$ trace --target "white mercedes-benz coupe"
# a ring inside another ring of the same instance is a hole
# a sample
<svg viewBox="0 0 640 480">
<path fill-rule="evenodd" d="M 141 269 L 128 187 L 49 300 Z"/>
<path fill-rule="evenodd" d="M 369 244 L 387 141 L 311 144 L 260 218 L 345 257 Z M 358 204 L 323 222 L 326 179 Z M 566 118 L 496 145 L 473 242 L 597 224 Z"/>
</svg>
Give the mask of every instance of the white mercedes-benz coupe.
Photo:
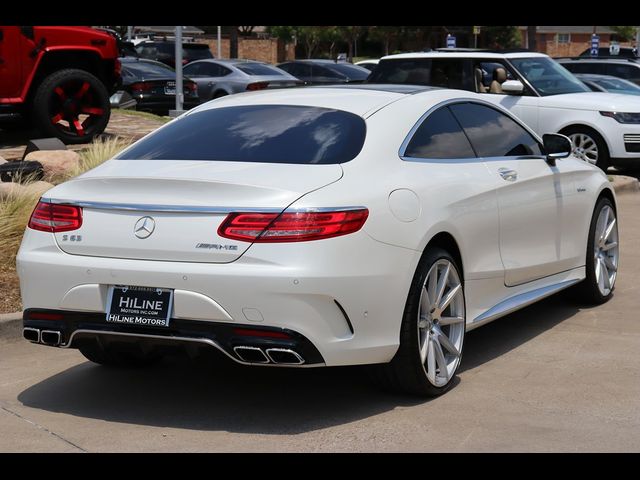
<svg viewBox="0 0 640 480">
<path fill-rule="evenodd" d="M 420 395 L 439 395 L 449 388 L 461 362 L 465 332 L 573 285 L 587 302 L 602 303 L 612 296 L 619 258 L 615 195 L 603 171 L 570 155 L 569 138 L 554 133 L 541 140 L 509 112 L 469 92 L 402 85 L 369 85 L 365 86 L 308 88 L 238 94 L 201 105 L 142 139 L 96 169 L 48 191 L 33 212 L 17 259 L 24 309 L 24 337 L 32 342 L 80 350 L 89 360 L 106 365 L 148 364 L 170 347 L 216 349 L 240 364 L 307 367 L 370 364 L 375 378 L 388 388 Z"/>
</svg>

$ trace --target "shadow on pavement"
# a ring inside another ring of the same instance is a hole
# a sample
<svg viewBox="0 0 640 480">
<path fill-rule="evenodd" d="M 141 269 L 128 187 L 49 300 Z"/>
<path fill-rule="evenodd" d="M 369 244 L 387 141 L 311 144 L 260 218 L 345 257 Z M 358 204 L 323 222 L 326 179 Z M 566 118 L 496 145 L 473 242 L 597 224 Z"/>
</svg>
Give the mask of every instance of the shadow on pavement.
<svg viewBox="0 0 640 480">
<path fill-rule="evenodd" d="M 252 368 L 235 365 L 223 358 L 213 361 L 193 361 L 180 357 L 172 357 L 155 367 L 147 369 L 127 370 L 105 368 L 86 362 L 51 377 L 23 391 L 17 398 L 25 405 L 34 408 L 108 421 L 178 428 L 281 435 L 302 433 L 371 417 L 398 407 L 418 405 L 429 400 L 382 392 L 370 383 L 363 367 L 351 367 L 308 369 Z M 556 296 L 469 333 L 466 342 L 462 371 L 475 368 L 523 344 L 575 314 L 578 308 Z"/>
</svg>

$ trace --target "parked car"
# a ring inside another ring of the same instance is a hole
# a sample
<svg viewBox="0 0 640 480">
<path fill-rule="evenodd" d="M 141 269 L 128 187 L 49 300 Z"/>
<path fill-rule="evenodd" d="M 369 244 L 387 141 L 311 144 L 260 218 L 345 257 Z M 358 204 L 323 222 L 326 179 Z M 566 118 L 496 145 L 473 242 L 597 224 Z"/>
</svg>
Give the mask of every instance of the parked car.
<svg viewBox="0 0 640 480">
<path fill-rule="evenodd" d="M 598 56 L 594 58 L 611 57 L 637 58 L 637 49 L 632 47 L 619 47 L 619 53 L 616 55 L 611 55 L 611 51 L 609 47 L 599 47 L 598 52 Z M 591 57 L 591 49 L 587 47 L 581 54 L 580 52 L 580 57 Z"/>
<path fill-rule="evenodd" d="M 307 85 L 313 85 L 351 83 L 357 83 L 365 81 L 369 75 L 370 71 L 365 68 L 348 63 L 336 62 L 332 60 L 314 59 L 298 60 L 282 63 L 276 66 L 301 80 Z"/>
<path fill-rule="evenodd" d="M 140 57 L 161 62 L 175 69 L 175 41 L 144 41 L 135 45 L 135 49 Z M 192 61 L 210 58 L 215 58 L 210 50 L 208 45 L 197 43 L 183 43 L 183 58 L 182 63 L 185 65 Z"/>
<path fill-rule="evenodd" d="M 588 86 L 593 91 L 599 92 L 620 93 L 635 95 L 640 95 L 640 87 L 636 84 L 623 79 L 607 75 L 585 74 L 575 74 L 575 76 Z"/>
<path fill-rule="evenodd" d="M 17 259 L 24 309 L 24 337 L 35 343 L 78 349 L 88 360 L 105 365 L 132 366 L 156 361 L 168 347 L 213 348 L 239 364 L 301 367 L 369 364 L 383 386 L 418 395 L 440 395 L 452 386 L 462 357 L 465 332 L 573 285 L 583 302 L 602 303 L 611 298 L 620 265 L 615 194 L 604 172 L 571 156 L 570 139 L 554 133 L 541 138 L 509 112 L 475 93 L 418 87 L 364 85 L 264 91 L 257 95 L 236 95 L 206 103 L 150 134 L 90 172 L 47 191 L 31 216 Z"/>
<path fill-rule="evenodd" d="M 557 58 L 556 61 L 574 74 L 582 73 L 591 74 L 608 75 L 624 79 L 640 85 L 640 60 L 625 58 L 617 58 L 613 57 L 599 58 L 573 57 L 575 58 Z"/>
<path fill-rule="evenodd" d="M 274 66 L 266 63 L 256 61 L 232 59 L 228 60 L 216 60 L 209 59 L 192 62 L 185 66 L 183 72 L 197 83 L 200 100 L 205 101 L 236 93 L 273 88 L 291 87 L 304 84 L 303 82 Z"/>
<path fill-rule="evenodd" d="M 176 81 L 176 74 L 173 69 L 162 63 L 151 60 L 127 57 L 120 58 L 122 66 L 122 89 L 128 93 L 137 102 L 136 109 L 160 115 L 167 115 L 170 110 L 175 109 Z M 183 78 L 184 98 L 184 110 L 189 109 L 199 104 L 198 91 L 196 83 L 188 78 Z"/>
<path fill-rule="evenodd" d="M 363 60 L 355 63 L 356 66 L 359 66 L 365 68 L 370 71 L 373 71 L 379 62 L 379 59 L 366 59 L 368 60 Z"/>
<path fill-rule="evenodd" d="M 91 28 L 77 26 L 0 26 L 0 128 L 36 127 L 42 136 L 56 137 L 69 144 L 88 142 L 105 130 L 110 117 L 109 96 L 116 90 L 120 81 L 120 65 L 118 61 L 118 47 L 116 38 L 106 32 Z"/>
<path fill-rule="evenodd" d="M 593 92 L 570 72 L 545 54 L 530 52 L 516 52 L 508 53 L 477 51 L 437 51 L 401 54 L 384 57 L 367 81 L 374 83 L 401 83 L 457 88 L 482 93 L 487 101 L 506 107 L 539 133 L 555 132 L 567 135 L 573 142 L 575 155 L 605 170 L 609 165 L 622 166 L 631 166 L 640 164 L 640 100 L 628 95 Z M 487 72 L 491 72 L 491 77 L 487 79 Z"/>
</svg>

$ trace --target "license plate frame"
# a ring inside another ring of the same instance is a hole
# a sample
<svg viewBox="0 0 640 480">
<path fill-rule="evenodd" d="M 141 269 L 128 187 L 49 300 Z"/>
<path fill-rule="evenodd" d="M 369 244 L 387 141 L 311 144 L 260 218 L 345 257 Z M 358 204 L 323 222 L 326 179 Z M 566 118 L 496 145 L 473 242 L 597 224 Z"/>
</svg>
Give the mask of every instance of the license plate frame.
<svg viewBox="0 0 640 480">
<path fill-rule="evenodd" d="M 166 288 L 119 285 L 109 285 L 105 322 L 112 324 L 168 328 L 173 307 L 174 290 Z"/>
</svg>

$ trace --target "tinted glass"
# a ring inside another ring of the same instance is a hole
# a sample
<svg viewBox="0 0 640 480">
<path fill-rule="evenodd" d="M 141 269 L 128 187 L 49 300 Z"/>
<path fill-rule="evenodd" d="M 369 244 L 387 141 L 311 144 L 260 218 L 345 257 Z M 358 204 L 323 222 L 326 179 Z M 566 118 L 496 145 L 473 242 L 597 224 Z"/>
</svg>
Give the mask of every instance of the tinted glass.
<svg viewBox="0 0 640 480">
<path fill-rule="evenodd" d="M 175 78 L 175 71 L 169 67 L 163 64 L 146 62 L 127 62 L 122 64 L 122 71 L 128 71 L 134 78 L 144 80 L 158 78 Z"/>
<path fill-rule="evenodd" d="M 368 78 L 367 83 L 393 83 L 422 85 L 473 90 L 471 79 L 470 63 L 464 59 L 437 59 L 419 58 L 413 59 L 385 60 L 380 62 L 377 67 Z"/>
<path fill-rule="evenodd" d="M 183 57 L 191 61 L 200 59 L 213 58 L 213 56 L 208 46 L 206 45 L 183 45 Z"/>
<path fill-rule="evenodd" d="M 245 63 L 243 64 L 235 64 L 234 66 L 243 72 L 249 75 L 283 75 L 283 72 L 279 69 L 275 67 L 269 65 L 258 63 Z"/>
<path fill-rule="evenodd" d="M 329 69 L 321 66 L 313 65 L 312 68 L 312 72 L 311 76 L 316 77 L 322 77 L 337 80 L 341 80 L 345 78 L 345 76 Z"/>
<path fill-rule="evenodd" d="M 629 94 L 640 95 L 640 86 L 637 85 L 629 81 L 620 78 L 608 77 L 604 77 L 602 78 L 595 78 L 591 79 L 592 82 L 604 88 L 606 91 L 614 93 L 624 93 Z"/>
<path fill-rule="evenodd" d="M 478 156 L 487 157 L 542 155 L 541 145 L 527 131 L 506 115 L 490 107 L 471 103 L 450 105 L 451 110 L 462 126 Z"/>
<path fill-rule="evenodd" d="M 148 136 L 116 158 L 123 159 L 192 160 L 308 164 L 336 164 L 350 161 L 359 153 L 365 140 L 366 128 L 364 120 L 357 115 L 339 110 L 304 106 L 266 105 L 251 105 L 210 109 L 186 116 Z"/>
<path fill-rule="evenodd" d="M 362 67 L 356 66 L 351 64 L 339 63 L 328 65 L 326 68 L 342 76 L 345 76 L 351 80 L 365 80 L 369 76 L 370 72 L 366 69 Z"/>
<path fill-rule="evenodd" d="M 553 60 L 547 57 L 528 57 L 526 58 L 514 58 L 510 60 L 515 67 L 533 86 L 541 96 L 546 96 L 560 94 L 586 92 L 590 91 L 588 87 L 581 82 L 569 71 Z"/>
<path fill-rule="evenodd" d="M 448 159 L 467 158 L 475 158 L 475 154 L 460 126 L 446 106 L 429 115 L 415 132 L 405 151 L 405 156 L 420 158 Z"/>
<path fill-rule="evenodd" d="M 605 74 L 605 65 L 603 64 L 582 62 L 574 62 L 572 63 L 561 63 L 561 65 L 571 72 L 576 73 Z"/>
<path fill-rule="evenodd" d="M 625 65 L 619 64 L 609 64 L 607 67 L 607 73 L 613 76 L 622 78 L 636 83 L 640 81 L 640 66 Z"/>
</svg>

